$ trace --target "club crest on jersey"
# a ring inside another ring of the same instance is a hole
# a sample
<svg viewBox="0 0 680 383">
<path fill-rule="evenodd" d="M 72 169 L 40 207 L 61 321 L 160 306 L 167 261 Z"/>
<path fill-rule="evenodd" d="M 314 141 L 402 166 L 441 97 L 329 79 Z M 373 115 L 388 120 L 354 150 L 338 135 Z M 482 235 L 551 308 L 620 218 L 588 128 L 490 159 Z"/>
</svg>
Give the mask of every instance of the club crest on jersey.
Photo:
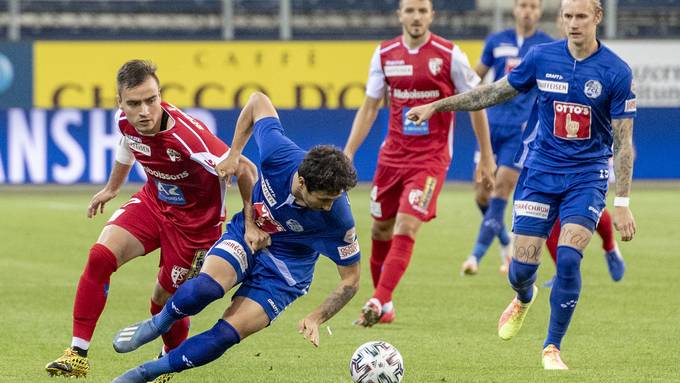
<svg viewBox="0 0 680 383">
<path fill-rule="evenodd" d="M 304 231 L 304 229 L 302 225 L 297 221 L 293 219 L 290 219 L 286 221 L 286 226 L 291 230 L 294 232 L 300 232 Z"/>
<path fill-rule="evenodd" d="M 173 149 L 169 148 L 168 148 L 166 152 L 168 156 L 172 162 L 177 162 L 181 160 L 181 156 L 180 153 Z"/>
<path fill-rule="evenodd" d="M 560 138 L 568 140 L 582 140 L 591 138 L 591 120 L 592 112 L 589 106 L 573 103 L 554 101 L 554 135 Z"/>
<path fill-rule="evenodd" d="M 428 63 L 428 67 L 430 71 L 430 73 L 434 76 L 438 75 L 441 71 L 443 64 L 443 59 L 441 58 L 431 58 Z"/>
<path fill-rule="evenodd" d="M 585 83 L 584 92 L 586 96 L 592 99 L 596 99 L 597 98 L 601 95 L 602 89 L 602 84 L 597 80 L 590 80 Z"/>
<path fill-rule="evenodd" d="M 174 265 L 171 273 L 171 277 L 173 282 L 173 287 L 177 288 L 185 279 L 189 272 L 189 269 Z"/>
</svg>

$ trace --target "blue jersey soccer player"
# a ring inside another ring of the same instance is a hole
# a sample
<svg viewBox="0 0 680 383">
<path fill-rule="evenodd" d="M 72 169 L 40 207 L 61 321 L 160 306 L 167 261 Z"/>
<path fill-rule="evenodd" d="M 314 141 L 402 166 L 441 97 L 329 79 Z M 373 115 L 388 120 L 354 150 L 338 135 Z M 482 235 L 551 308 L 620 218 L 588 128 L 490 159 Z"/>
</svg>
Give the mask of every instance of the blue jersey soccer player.
<svg viewBox="0 0 680 383">
<path fill-rule="evenodd" d="M 299 331 L 317 347 L 319 343 L 319 325 L 329 319 L 348 303 L 358 289 L 360 269 L 360 251 L 346 191 L 356 186 L 356 172 L 349 159 L 337 148 L 329 146 L 316 146 L 307 153 L 286 137 L 273 105 L 265 95 L 257 93 L 252 96 L 239 117 L 229 156 L 216 167 L 220 175 L 230 178 L 238 167 L 240 153 L 253 133 L 260 151 L 261 177 L 253 190 L 253 209 L 236 214 L 227 226 L 227 231 L 207 253 L 205 263 L 199 276 L 182 285 L 160 313 L 149 319 L 121 330 L 114 339 L 114 348 L 119 352 L 129 352 L 161 335 L 176 321 L 199 312 L 213 301 L 220 298 L 235 285 L 240 283 L 230 306 L 212 329 L 190 338 L 163 357 L 130 370 L 113 381 L 118 383 L 146 382 L 164 374 L 201 366 L 218 358 L 229 348 L 248 336 L 266 327 L 285 310 L 288 305 L 308 291 L 317 259 L 321 252 L 336 263 L 341 279 L 340 285 L 319 307 L 299 322 Z"/>
<path fill-rule="evenodd" d="M 560 346 L 579 298 L 581 285 L 580 265 L 583 250 L 589 242 L 601 212 L 605 206 L 608 183 L 608 160 L 613 154 L 616 177 L 616 193 L 614 215 L 615 227 L 620 231 L 623 242 L 632 240 L 636 230 L 635 222 L 629 204 L 633 163 L 632 131 L 636 108 L 635 96 L 632 91 L 632 72 L 628 65 L 596 38 L 596 30 L 604 15 L 600 0 L 562 0 L 561 16 L 568 39 L 534 47 L 519 66 L 503 79 L 468 92 L 413 109 L 407 115 L 417 123 L 428 120 L 435 112 L 455 110 L 475 110 L 499 103 L 536 88 L 539 92 L 536 111 L 538 126 L 534 140 L 530 144 L 515 193 L 513 230 L 515 234 L 514 253 L 509 269 L 509 280 L 517 295 L 506 309 L 499 320 L 498 333 L 502 339 L 509 340 L 517 334 L 538 290 L 534 284 L 543 244 L 555 220 L 560 217 L 562 234 L 559 239 L 556 280 L 550 295 L 551 310 L 549 328 L 542 355 L 544 369 L 568 369 L 560 356 Z"/>
<path fill-rule="evenodd" d="M 489 190 L 476 183 L 476 201 L 483 215 L 475 245 L 470 255 L 461 267 L 462 275 L 473 275 L 477 273 L 479 263 L 496 236 L 498 236 L 501 247 L 501 272 L 507 273 L 511 250 L 510 239 L 504 225 L 504 214 L 508 199 L 513 191 L 521 169 L 514 162 L 514 156 L 520 146 L 522 131 L 529 116 L 530 109 L 536 99 L 538 90 L 534 89 L 486 110 L 489 122 L 492 148 L 496 158 L 497 168 L 493 190 Z M 495 81 L 501 79 L 517 66 L 533 46 L 553 41 L 549 35 L 537 29 L 542 11 L 542 0 L 515 0 L 513 10 L 515 21 L 515 27 L 492 34 L 487 38 L 480 61 L 475 69 L 479 77 L 484 77 L 491 71 Z M 475 153 L 475 161 L 479 154 Z"/>
</svg>

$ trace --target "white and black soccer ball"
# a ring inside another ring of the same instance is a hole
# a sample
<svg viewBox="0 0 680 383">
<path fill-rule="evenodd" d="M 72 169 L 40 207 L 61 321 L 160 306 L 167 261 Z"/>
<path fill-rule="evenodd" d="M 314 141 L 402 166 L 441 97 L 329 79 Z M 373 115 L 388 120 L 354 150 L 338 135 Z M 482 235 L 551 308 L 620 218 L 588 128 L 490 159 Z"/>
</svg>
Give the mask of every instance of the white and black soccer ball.
<svg viewBox="0 0 680 383">
<path fill-rule="evenodd" d="M 382 341 L 372 341 L 364 344 L 357 348 L 352 357 L 349 366 L 350 372 L 353 382 L 358 383 L 399 383 L 402 379 L 404 375 L 404 365 L 402 357 L 398 350 L 389 343 Z"/>
</svg>

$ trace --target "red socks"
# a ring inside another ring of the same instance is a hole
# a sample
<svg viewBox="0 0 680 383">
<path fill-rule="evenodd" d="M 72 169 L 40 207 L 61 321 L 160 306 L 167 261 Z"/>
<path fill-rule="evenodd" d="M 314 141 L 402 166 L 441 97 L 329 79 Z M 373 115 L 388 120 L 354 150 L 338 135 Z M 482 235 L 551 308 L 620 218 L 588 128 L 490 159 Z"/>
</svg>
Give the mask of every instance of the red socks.
<svg viewBox="0 0 680 383">
<path fill-rule="evenodd" d="M 405 272 L 410 260 L 412 254 L 415 241 L 411 237 L 404 235 L 394 235 L 391 246 L 385 260 L 383 267 L 383 271 L 380 275 L 379 283 L 373 296 L 378 299 L 381 303 L 386 303 L 391 301 L 393 292 Z"/>
<path fill-rule="evenodd" d="M 73 316 L 73 336 L 89 341 L 91 340 L 97 322 L 104 308 L 108 292 L 110 278 L 111 274 L 117 270 L 117 261 L 115 256 L 108 248 L 101 244 L 97 243 L 90 249 L 88 261 L 79 281 L 74 303 Z"/>
<path fill-rule="evenodd" d="M 162 337 L 164 344 L 164 348 L 165 352 L 168 352 L 181 344 L 185 340 L 188 338 L 190 323 L 189 317 L 185 317 L 180 320 L 175 322 L 167 333 L 163 334 Z M 163 306 L 158 305 L 152 301 L 150 301 L 150 311 L 152 315 L 158 314 L 163 308 Z"/>
<path fill-rule="evenodd" d="M 384 241 L 373 239 L 370 260 L 370 267 L 374 288 L 378 287 L 378 284 L 385 259 L 390 249 L 393 240 Z"/>
<path fill-rule="evenodd" d="M 614 233 L 612 219 L 607 209 L 604 209 L 601 216 L 596 230 L 601 237 L 603 241 L 602 246 L 605 252 L 613 251 L 616 245 Z"/>
</svg>

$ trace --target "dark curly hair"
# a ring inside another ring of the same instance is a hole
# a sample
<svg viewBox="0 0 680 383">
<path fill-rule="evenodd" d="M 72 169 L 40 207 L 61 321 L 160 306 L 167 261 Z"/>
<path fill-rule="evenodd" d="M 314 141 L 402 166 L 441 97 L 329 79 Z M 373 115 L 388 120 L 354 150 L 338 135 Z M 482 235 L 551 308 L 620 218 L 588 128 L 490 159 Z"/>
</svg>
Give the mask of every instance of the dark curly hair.
<svg viewBox="0 0 680 383">
<path fill-rule="evenodd" d="M 117 74 L 117 86 L 118 94 L 120 95 L 122 90 L 134 88 L 140 85 L 150 77 L 154 78 L 157 84 L 160 86 L 160 82 L 156 74 L 157 67 L 151 61 L 135 59 L 137 60 L 131 60 L 122 65 Z"/>
<path fill-rule="evenodd" d="M 305 184 L 309 192 L 320 191 L 335 194 L 350 190 L 357 184 L 357 174 L 355 169 L 348 157 L 337 147 L 330 145 L 318 145 L 309 150 L 298 169 L 298 175 L 304 178 Z"/>
</svg>

